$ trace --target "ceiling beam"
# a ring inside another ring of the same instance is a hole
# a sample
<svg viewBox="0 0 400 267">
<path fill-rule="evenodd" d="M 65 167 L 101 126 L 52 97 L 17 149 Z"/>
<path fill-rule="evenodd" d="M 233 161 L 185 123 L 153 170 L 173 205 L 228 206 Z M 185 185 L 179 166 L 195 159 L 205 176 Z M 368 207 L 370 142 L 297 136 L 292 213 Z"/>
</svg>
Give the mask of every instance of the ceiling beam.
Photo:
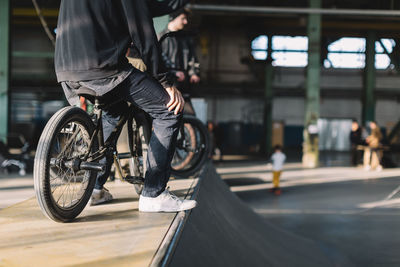
<svg viewBox="0 0 400 267">
<path fill-rule="evenodd" d="M 13 8 L 12 10 L 12 14 L 13 16 L 24 17 L 37 17 L 37 13 L 35 9 L 31 8 Z M 44 9 L 46 8 L 40 10 L 43 16 L 48 17 L 58 17 L 59 11 L 58 9 Z"/>
<path fill-rule="evenodd" d="M 252 15 L 259 15 L 282 14 L 303 14 L 308 15 L 312 14 L 329 15 L 340 15 L 363 16 L 393 17 L 400 17 L 400 10 L 357 9 L 337 9 L 315 8 L 303 8 L 281 7 L 252 6 L 238 6 L 216 5 L 194 4 L 189 6 L 193 11 L 212 12 L 218 12 L 226 14 L 232 13 L 236 13 Z"/>
</svg>

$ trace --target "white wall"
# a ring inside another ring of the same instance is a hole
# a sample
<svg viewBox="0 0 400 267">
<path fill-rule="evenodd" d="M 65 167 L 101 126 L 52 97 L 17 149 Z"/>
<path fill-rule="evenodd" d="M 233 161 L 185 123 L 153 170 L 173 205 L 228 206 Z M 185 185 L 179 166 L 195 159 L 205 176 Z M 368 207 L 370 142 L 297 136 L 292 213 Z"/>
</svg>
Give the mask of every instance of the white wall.
<svg viewBox="0 0 400 267">
<path fill-rule="evenodd" d="M 359 121 L 361 120 L 361 101 L 356 99 L 322 99 L 320 105 L 320 117 L 331 118 L 353 118 Z"/>
<path fill-rule="evenodd" d="M 283 121 L 287 125 L 303 125 L 304 121 L 304 116 L 305 102 L 303 98 L 292 98 L 283 97 L 279 98 L 275 98 L 273 102 L 273 112 L 272 114 L 273 120 Z"/>
<path fill-rule="evenodd" d="M 208 120 L 219 122 L 240 121 L 240 122 L 261 124 L 262 122 L 263 110 L 264 106 L 263 101 L 258 99 L 242 98 L 214 98 L 212 99 L 208 98 L 206 100 L 208 104 Z"/>
<path fill-rule="evenodd" d="M 376 107 L 376 120 L 379 125 L 385 127 L 392 126 L 400 120 L 400 103 L 395 100 L 382 100 L 377 102 Z"/>
</svg>

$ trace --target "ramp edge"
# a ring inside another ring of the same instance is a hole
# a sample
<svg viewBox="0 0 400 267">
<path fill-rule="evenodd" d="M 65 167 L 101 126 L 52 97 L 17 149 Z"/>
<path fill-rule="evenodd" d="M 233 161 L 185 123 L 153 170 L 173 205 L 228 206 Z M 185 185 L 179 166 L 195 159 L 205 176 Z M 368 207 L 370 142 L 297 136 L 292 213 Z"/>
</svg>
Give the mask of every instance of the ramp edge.
<svg viewBox="0 0 400 267">
<path fill-rule="evenodd" d="M 174 251 L 176 247 L 186 222 L 190 215 L 192 210 L 182 211 L 176 214 L 165 236 L 153 258 L 149 266 L 152 267 L 164 266 L 168 266 Z M 202 176 L 208 166 L 207 162 L 201 171 L 196 185 L 193 184 L 197 182 L 194 180 L 188 191 L 188 194 L 193 187 L 193 192 L 190 198 L 195 200 L 197 197 L 201 183 Z M 185 198 L 187 198 L 187 194 Z"/>
</svg>

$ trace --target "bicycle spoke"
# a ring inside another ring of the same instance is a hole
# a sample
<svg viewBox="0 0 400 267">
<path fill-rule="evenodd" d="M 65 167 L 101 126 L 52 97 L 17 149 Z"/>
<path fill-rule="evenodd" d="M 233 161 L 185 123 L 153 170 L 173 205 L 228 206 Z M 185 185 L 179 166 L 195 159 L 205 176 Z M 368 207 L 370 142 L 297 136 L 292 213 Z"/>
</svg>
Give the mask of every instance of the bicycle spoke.
<svg viewBox="0 0 400 267">
<path fill-rule="evenodd" d="M 60 182 L 57 184 L 56 185 L 54 190 L 52 190 L 52 194 L 54 195 L 55 191 L 61 186 L 61 182 L 63 180 L 59 178 L 60 174 L 59 176 L 58 174 L 65 173 L 60 167 L 59 170 L 59 171 L 57 175 L 57 176 L 51 179 L 51 180 L 55 181 L 53 180 L 60 180 Z M 55 185 L 51 185 L 52 188 Z M 62 174 L 63 176 L 65 175 L 63 174 Z"/>
<path fill-rule="evenodd" d="M 60 198 L 64 196 L 64 193 L 66 189 L 65 185 L 64 188 L 60 196 L 57 200 L 56 203 L 59 203 L 59 200 L 62 199 Z"/>
<path fill-rule="evenodd" d="M 50 166 L 50 180 L 51 192 L 56 203 L 63 208 L 71 207 L 76 204 L 83 195 L 87 187 L 89 179 L 90 173 L 89 171 L 80 171 L 76 172 L 64 165 L 65 162 L 79 158 L 86 153 L 89 147 L 90 139 L 89 135 L 83 126 L 75 122 L 65 124 L 63 128 L 57 133 L 52 150 L 52 158 L 57 165 Z"/>
<path fill-rule="evenodd" d="M 75 190 L 76 180 L 76 176 L 73 177 L 74 181 L 73 192 L 70 205 L 71 207 L 73 205 L 73 201 L 75 198 L 75 194 L 76 194 Z"/>
<path fill-rule="evenodd" d="M 75 138 L 78 133 L 79 132 L 75 132 L 68 140 L 66 143 L 66 145 L 62 151 L 59 153 L 62 154 L 64 153 L 64 149 L 69 147 L 69 144 L 74 141 Z M 72 128 L 75 124 L 76 123 L 72 123 Z M 66 129 L 64 129 L 64 131 L 69 131 Z M 66 133 L 69 134 L 71 133 Z"/>
</svg>

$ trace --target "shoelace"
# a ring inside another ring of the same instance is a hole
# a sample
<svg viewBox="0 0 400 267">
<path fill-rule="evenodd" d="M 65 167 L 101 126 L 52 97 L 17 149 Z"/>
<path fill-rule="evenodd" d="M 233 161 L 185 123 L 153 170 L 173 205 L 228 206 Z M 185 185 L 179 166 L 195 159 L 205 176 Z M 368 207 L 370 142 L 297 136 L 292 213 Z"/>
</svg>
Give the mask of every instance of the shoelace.
<svg viewBox="0 0 400 267">
<path fill-rule="evenodd" d="M 165 190 L 169 197 L 176 201 L 182 202 L 182 200 L 177 196 L 170 192 L 169 189 L 171 187 L 167 187 L 166 190 Z"/>
</svg>

